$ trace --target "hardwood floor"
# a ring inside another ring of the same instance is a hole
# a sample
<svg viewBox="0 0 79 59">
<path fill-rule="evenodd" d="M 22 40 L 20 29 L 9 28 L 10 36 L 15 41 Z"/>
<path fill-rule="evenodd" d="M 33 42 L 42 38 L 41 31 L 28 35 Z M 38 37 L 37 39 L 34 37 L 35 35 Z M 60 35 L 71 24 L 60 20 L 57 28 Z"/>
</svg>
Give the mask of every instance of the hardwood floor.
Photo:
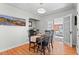
<svg viewBox="0 0 79 59">
<path fill-rule="evenodd" d="M 68 46 L 68 45 L 62 43 L 64 42 L 56 41 L 55 41 L 53 45 L 54 45 L 53 50 L 51 47 L 51 52 L 49 54 L 47 50 L 46 53 L 48 55 L 76 55 L 76 49 Z M 0 55 L 40 55 L 40 52 L 37 53 L 36 51 L 35 54 L 33 49 L 30 50 L 32 51 L 29 51 L 29 45 L 27 44 L 25 44 L 16 48 L 11 49 L 3 52 L 0 52 Z"/>
</svg>

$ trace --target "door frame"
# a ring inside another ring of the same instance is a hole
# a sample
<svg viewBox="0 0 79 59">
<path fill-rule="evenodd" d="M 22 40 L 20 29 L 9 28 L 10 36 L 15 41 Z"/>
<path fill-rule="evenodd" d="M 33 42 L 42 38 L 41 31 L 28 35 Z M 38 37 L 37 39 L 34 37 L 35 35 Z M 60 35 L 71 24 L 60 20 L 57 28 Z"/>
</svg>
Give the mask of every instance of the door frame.
<svg viewBox="0 0 79 59">
<path fill-rule="evenodd" d="M 63 19 L 66 17 L 70 16 L 70 32 L 72 32 L 72 24 L 73 19 L 72 18 L 72 14 L 69 14 L 65 16 L 64 15 Z M 71 47 L 72 47 L 72 33 L 70 35 L 70 43 L 64 41 L 64 43 L 65 43 Z M 63 24 L 64 25 L 64 21 Z M 64 26 L 62 27 L 64 28 Z M 63 29 L 63 31 L 64 31 L 64 30 Z"/>
</svg>

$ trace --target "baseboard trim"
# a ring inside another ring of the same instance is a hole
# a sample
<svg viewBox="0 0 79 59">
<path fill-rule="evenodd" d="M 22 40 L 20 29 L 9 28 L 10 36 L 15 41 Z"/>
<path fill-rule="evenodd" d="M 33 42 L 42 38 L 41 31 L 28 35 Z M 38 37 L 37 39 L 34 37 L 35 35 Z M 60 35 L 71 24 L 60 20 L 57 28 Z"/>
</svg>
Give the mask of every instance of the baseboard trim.
<svg viewBox="0 0 79 59">
<path fill-rule="evenodd" d="M 21 46 L 25 44 L 28 44 L 30 42 L 25 42 L 20 44 L 19 44 L 15 46 L 10 47 L 2 50 L 0 50 L 0 52 L 2 52 L 15 48 Z"/>
</svg>

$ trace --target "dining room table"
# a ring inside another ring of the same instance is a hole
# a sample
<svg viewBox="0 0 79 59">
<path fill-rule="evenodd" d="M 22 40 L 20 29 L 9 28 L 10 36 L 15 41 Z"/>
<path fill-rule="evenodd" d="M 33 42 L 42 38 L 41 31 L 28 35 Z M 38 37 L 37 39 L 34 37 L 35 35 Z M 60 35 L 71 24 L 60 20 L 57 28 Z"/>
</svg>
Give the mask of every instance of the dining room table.
<svg viewBox="0 0 79 59">
<path fill-rule="evenodd" d="M 31 36 L 31 40 L 32 42 L 36 42 L 36 39 L 39 38 L 43 38 L 45 34 L 39 33 L 39 34 Z"/>
<path fill-rule="evenodd" d="M 39 50 L 42 54 L 43 50 L 42 52 L 43 47 L 42 49 L 43 45 L 42 47 L 42 41 L 45 45 L 44 41 L 45 42 L 44 38 L 45 39 L 49 37 L 45 34 L 39 33 L 39 34 L 31 36 L 31 41 L 36 43 L 36 45 L 35 45 L 38 53 Z"/>
</svg>

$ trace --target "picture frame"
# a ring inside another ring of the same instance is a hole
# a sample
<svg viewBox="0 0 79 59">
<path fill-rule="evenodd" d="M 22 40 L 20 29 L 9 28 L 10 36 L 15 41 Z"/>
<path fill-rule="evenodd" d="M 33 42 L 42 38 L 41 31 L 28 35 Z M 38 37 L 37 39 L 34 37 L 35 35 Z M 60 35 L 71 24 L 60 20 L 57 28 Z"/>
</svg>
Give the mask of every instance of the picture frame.
<svg viewBox="0 0 79 59">
<path fill-rule="evenodd" d="M 33 22 L 29 21 L 29 27 L 32 27 L 32 23 Z"/>
<path fill-rule="evenodd" d="M 26 20 L 22 18 L 15 17 L 6 15 L 0 15 L 0 25 L 9 26 L 26 26 Z"/>
</svg>

